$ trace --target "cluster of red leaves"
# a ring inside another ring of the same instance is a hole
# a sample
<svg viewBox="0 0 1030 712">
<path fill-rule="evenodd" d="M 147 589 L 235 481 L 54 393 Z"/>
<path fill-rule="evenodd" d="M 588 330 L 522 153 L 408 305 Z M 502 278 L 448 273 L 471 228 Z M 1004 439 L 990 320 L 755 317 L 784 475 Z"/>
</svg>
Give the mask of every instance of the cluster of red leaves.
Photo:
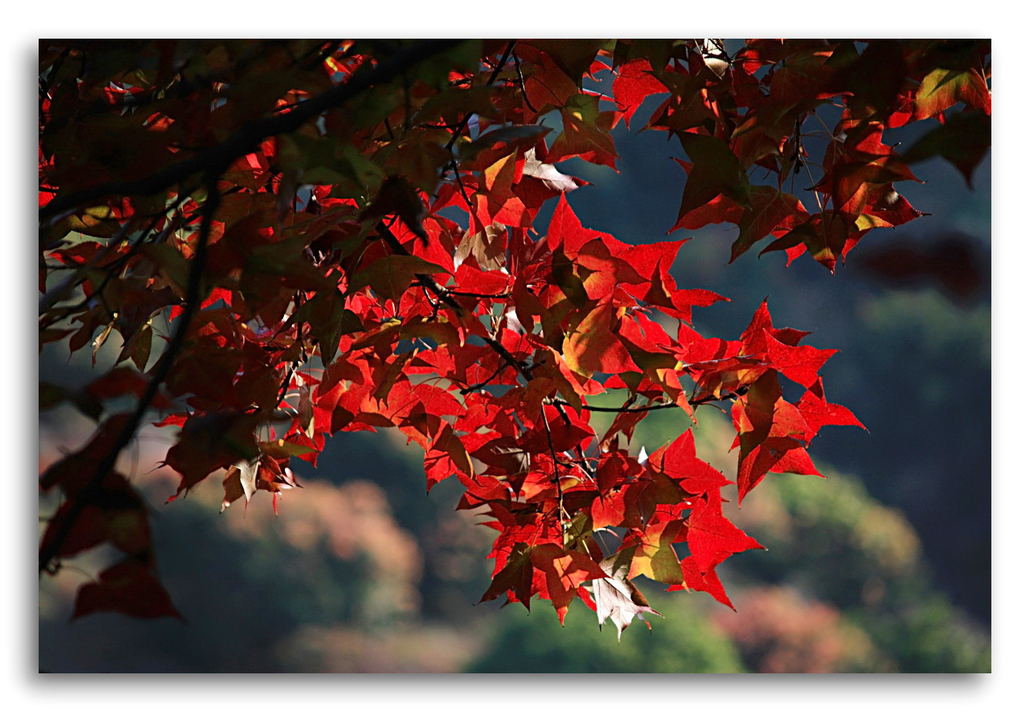
<svg viewBox="0 0 1030 712">
<path fill-rule="evenodd" d="M 99 544 L 112 544 L 127 557 L 81 590 L 77 614 L 106 609 L 144 616 L 176 613 L 157 581 L 144 501 L 114 465 L 150 406 L 170 412 L 161 423 L 181 429 L 164 462 L 182 476 L 177 496 L 224 468 L 224 507 L 263 488 L 274 495 L 296 484 L 287 464 L 292 456 L 314 463 L 332 433 L 395 427 L 423 448 L 427 487 L 456 476 L 466 488 L 458 507 L 479 509 L 496 531 L 494 579 L 483 599 L 550 600 L 561 619 L 575 596 L 622 629 L 649 606 L 630 581 L 641 574 L 676 589 L 701 590 L 730 605 L 715 568 L 734 553 L 761 546 L 723 517 L 721 489 L 731 482 L 696 456 L 691 430 L 649 456 L 628 452 L 635 428 L 652 410 L 728 402 L 739 435 L 738 502 L 768 473 L 818 474 L 806 450 L 823 425 L 859 425 L 850 411 L 826 400 L 818 370 L 833 352 L 799 344 L 806 332 L 774 327 L 764 302 L 739 339 L 704 338 L 691 328 L 692 310 L 725 299 L 707 290 L 678 288 L 669 271 L 685 240 L 632 245 L 583 226 L 563 194 L 584 184 L 554 167 L 571 156 L 615 168 L 617 157 L 610 130 L 658 95 L 647 127 L 675 134 L 690 161 L 675 230 L 728 220 L 740 226 L 733 259 L 767 236 L 793 259 L 806 250 L 830 269 L 872 227 L 900 224 L 920 214 L 893 190 L 894 181 L 915 179 L 904 158 L 883 142 L 883 130 L 966 104 L 955 120 L 973 137 L 962 157 L 952 151 L 952 121 L 914 149 L 917 159 L 942 154 L 968 173 L 987 147 L 979 131 L 990 106 L 981 44 L 938 42 L 749 42 L 731 59 L 717 42 L 155 42 L 127 48 L 103 42 L 42 42 L 40 95 L 40 340 L 99 350 L 114 331 L 123 338 L 115 369 L 76 393 L 41 382 L 41 408 L 68 401 L 98 421 L 96 437 L 43 472 L 40 488 L 64 495 L 41 540 L 40 571 Z M 809 174 L 812 139 L 801 128 L 821 111 L 838 112 L 813 189 L 815 209 L 783 189 L 803 168 Z M 624 391 L 625 403 L 604 433 L 591 426 L 591 395 Z M 168 345 L 160 357 L 150 353 L 162 314 L 169 320 Z M 548 144 L 541 116 L 559 111 L 563 128 Z M 546 203 L 558 201 L 542 236 L 533 222 Z M 613 76 L 610 98 L 582 85 Z M 796 403 L 783 397 L 782 378 L 801 385 Z M 764 185 L 748 179 L 753 165 L 772 177 Z M 119 413 L 126 396 L 136 408 Z"/>
</svg>

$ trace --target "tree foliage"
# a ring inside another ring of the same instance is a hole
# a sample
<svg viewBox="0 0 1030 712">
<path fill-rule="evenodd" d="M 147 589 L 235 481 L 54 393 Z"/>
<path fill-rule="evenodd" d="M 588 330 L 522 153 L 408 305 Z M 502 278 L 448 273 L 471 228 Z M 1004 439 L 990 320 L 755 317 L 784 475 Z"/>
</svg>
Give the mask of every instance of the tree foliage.
<svg viewBox="0 0 1030 712">
<path fill-rule="evenodd" d="M 56 573 L 63 560 L 105 544 L 122 557 L 79 591 L 75 615 L 108 610 L 144 617 L 178 614 L 158 577 L 145 500 L 118 466 L 118 457 L 148 419 L 179 432 L 163 463 L 182 475 L 174 500 L 216 472 L 223 481 L 225 506 L 299 486 L 288 465 L 293 456 L 315 464 L 330 434 L 395 427 L 423 449 L 427 488 L 453 476 L 465 487 L 457 507 L 477 510 L 495 531 L 493 579 L 482 600 L 550 600 L 561 621 L 575 597 L 622 629 L 651 609 L 631 581 L 642 575 L 675 589 L 699 590 L 731 605 L 715 568 L 733 554 L 762 546 L 724 517 L 722 490 L 732 482 L 695 454 L 692 429 L 650 454 L 628 450 L 635 427 L 655 409 L 728 406 L 737 430 L 737 503 L 769 473 L 818 474 L 807 449 L 823 425 L 861 425 L 848 409 L 827 399 L 819 369 L 834 352 L 802 344 L 803 331 L 775 326 L 764 302 L 739 338 L 704 337 L 692 328 L 692 310 L 726 299 L 708 290 L 679 287 L 669 272 L 686 239 L 632 244 L 584 225 L 566 195 L 586 183 L 556 167 L 570 157 L 617 169 L 612 129 L 621 122 L 667 133 L 686 175 L 674 232 L 726 221 L 739 226 L 730 261 L 769 239 L 760 252 L 784 251 L 788 263 L 806 254 L 832 271 L 872 228 L 898 226 L 922 215 L 895 189 L 921 160 L 940 155 L 969 177 L 990 144 L 989 41 L 746 41 L 730 54 L 720 41 L 184 41 L 42 41 L 39 52 L 39 348 L 118 349 L 113 367 L 77 391 L 40 381 L 40 409 L 68 402 L 96 421 L 94 436 L 41 473 L 40 491 L 61 496 L 40 537 L 39 572 Z M 901 154 L 884 132 L 922 120 L 938 124 Z M 592 412 L 617 412 L 603 433 L 591 426 Z M 619 392 L 622 406 L 596 406 L 591 396 Z"/>
</svg>

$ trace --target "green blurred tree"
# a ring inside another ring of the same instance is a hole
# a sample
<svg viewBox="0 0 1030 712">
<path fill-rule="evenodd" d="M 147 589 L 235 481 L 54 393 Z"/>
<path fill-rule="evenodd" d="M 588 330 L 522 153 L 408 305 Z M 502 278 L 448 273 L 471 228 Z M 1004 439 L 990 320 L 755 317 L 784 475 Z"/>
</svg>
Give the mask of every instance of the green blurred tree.
<svg viewBox="0 0 1030 712">
<path fill-rule="evenodd" d="M 469 672 L 556 673 L 723 673 L 744 672 L 745 668 L 731 640 L 709 622 L 696 602 L 696 598 L 650 596 L 652 604 L 668 613 L 668 617 L 650 630 L 640 625 L 628 627 L 618 641 L 609 630 L 598 630 L 596 615 L 582 606 L 571 607 L 563 629 L 553 625 L 553 615 L 535 606 L 529 613 L 513 607 L 504 615 L 504 624 L 479 659 L 468 668 Z"/>
</svg>

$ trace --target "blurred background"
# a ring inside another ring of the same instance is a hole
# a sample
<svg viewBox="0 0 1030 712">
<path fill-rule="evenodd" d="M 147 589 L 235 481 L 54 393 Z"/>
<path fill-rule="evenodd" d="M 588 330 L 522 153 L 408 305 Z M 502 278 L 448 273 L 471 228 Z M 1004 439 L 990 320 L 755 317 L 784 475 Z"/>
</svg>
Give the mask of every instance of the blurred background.
<svg viewBox="0 0 1030 712">
<path fill-rule="evenodd" d="M 592 183 L 567 196 L 585 225 L 631 243 L 688 237 L 673 271 L 679 286 L 709 288 L 733 300 L 695 311 L 695 327 L 706 336 L 737 337 L 765 297 L 775 324 L 813 332 L 804 343 L 840 350 L 823 369 L 828 400 L 848 406 L 868 428 L 825 428 L 809 450 L 827 479 L 772 474 L 726 515 L 768 548 L 732 556 L 719 570 L 736 612 L 702 594 L 662 593 L 660 585 L 640 587 L 662 618 L 651 617 L 652 631 L 638 621 L 618 640 L 611 624 L 599 630 L 594 612 L 574 601 L 563 629 L 547 601 L 535 601 L 530 613 L 520 606 L 475 605 L 488 586 L 492 562 L 484 558 L 493 534 L 472 513 L 454 511 L 461 488 L 450 479 L 426 495 L 420 450 L 395 432 L 338 434 L 329 444 L 316 471 L 298 461 L 293 467 L 305 489 L 286 492 L 275 518 L 266 492 L 219 513 L 221 478 L 214 474 L 183 499 L 164 504 L 178 482 L 174 474 L 154 466 L 167 449 L 169 433 L 154 428 L 141 433 L 123 468 L 151 497 L 158 565 L 166 587 L 186 620 L 144 621 L 104 613 L 70 622 L 74 592 L 96 572 L 104 553 L 71 561 L 58 577 L 41 579 L 39 602 L 39 667 L 44 671 L 121 672 L 965 672 L 990 670 L 991 583 L 990 156 L 975 171 L 971 189 L 954 166 L 934 159 L 912 167 L 924 184 L 904 183 L 896 187 L 925 216 L 896 229 L 871 231 L 834 276 L 806 256 L 785 268 L 783 255 L 748 253 L 727 266 L 736 228 L 727 224 L 665 236 L 675 222 L 684 180 L 679 146 L 658 132 L 615 131 L 621 174 L 571 159 L 559 168 Z M 88 436 L 88 423 L 70 408 L 40 413 L 40 470 Z M 724 413 L 710 406 L 699 411 L 698 453 L 734 479 L 733 431 Z M 72 386 L 90 378 L 89 355 L 72 358 L 58 344 L 41 355 L 40 378 Z M 659 410 L 638 427 L 635 443 L 652 452 L 688 426 L 683 415 Z M 113 343 L 97 356 L 100 369 L 118 349 Z M 892 137 L 911 142 L 923 126 Z"/>
</svg>

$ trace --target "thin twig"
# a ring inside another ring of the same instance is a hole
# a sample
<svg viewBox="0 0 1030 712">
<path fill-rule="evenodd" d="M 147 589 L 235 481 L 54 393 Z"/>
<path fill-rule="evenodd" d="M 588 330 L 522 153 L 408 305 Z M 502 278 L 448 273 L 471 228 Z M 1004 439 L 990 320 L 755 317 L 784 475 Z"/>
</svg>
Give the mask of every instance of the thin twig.
<svg viewBox="0 0 1030 712">
<path fill-rule="evenodd" d="M 454 173 L 458 185 L 459 191 L 463 199 L 470 209 L 470 214 L 475 211 L 475 207 L 468 196 L 463 182 L 461 177 L 459 168 L 456 160 L 452 159 L 450 163 L 450 166 Z"/>
<path fill-rule="evenodd" d="M 459 393 L 463 396 L 480 389 L 486 386 L 504 370 L 510 364 L 504 362 L 484 381 L 476 384 L 470 385 L 459 390 Z"/>
<path fill-rule="evenodd" d="M 548 443 L 554 466 L 554 481 L 557 491 L 558 504 L 559 524 L 564 538 L 566 530 L 565 514 L 563 498 L 561 487 L 558 458 L 554 446 L 551 432 L 549 424 L 543 404 L 541 404 L 540 409 Z"/>
<path fill-rule="evenodd" d="M 526 105 L 533 113 L 537 113 L 537 111 L 530 101 L 526 91 L 524 78 L 521 69 L 521 64 L 518 55 L 513 50 L 512 55 L 521 92 Z"/>
</svg>

